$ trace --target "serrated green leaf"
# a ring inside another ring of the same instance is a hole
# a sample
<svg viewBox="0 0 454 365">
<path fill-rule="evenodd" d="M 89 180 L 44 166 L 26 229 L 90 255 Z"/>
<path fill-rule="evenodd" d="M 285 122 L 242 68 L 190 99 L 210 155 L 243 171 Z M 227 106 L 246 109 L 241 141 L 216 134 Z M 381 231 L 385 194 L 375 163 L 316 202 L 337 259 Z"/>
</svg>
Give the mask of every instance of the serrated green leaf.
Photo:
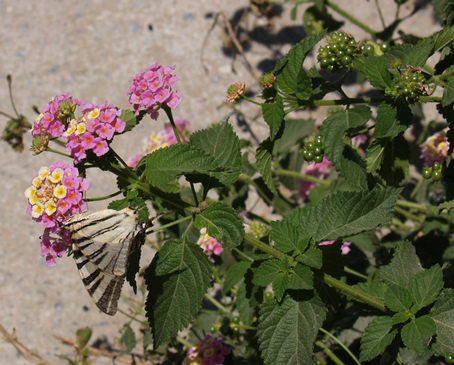
<svg viewBox="0 0 454 365">
<path fill-rule="evenodd" d="M 390 48 L 388 52 L 384 56 L 389 60 L 387 64 L 392 64 L 394 59 L 399 59 L 403 65 L 410 65 L 416 67 L 423 66 L 430 55 L 432 51 L 432 45 L 427 39 L 423 39 L 416 44 L 410 44 L 408 43 L 396 45 Z"/>
<path fill-rule="evenodd" d="M 408 284 L 408 288 L 413 298 L 415 305 L 420 309 L 434 302 L 436 299 L 444 284 L 443 279 L 443 273 L 441 269 L 438 265 L 435 265 L 430 268 L 426 270 L 421 271 L 417 273 L 410 279 Z"/>
<path fill-rule="evenodd" d="M 386 306 L 391 310 L 395 312 L 402 312 L 408 310 L 414 302 L 412 296 L 409 291 L 404 287 L 390 284 L 392 285 L 388 286 L 384 297 Z"/>
<path fill-rule="evenodd" d="M 382 301 L 384 301 L 384 298 L 387 287 L 385 283 L 373 281 L 369 281 L 367 282 L 362 282 L 355 285 L 355 287 L 359 289 L 365 293 Z"/>
<path fill-rule="evenodd" d="M 326 309 L 321 301 L 318 297 L 313 297 L 307 300 L 299 299 L 298 301 L 287 295 L 280 305 L 273 299 L 264 302 L 261 307 L 257 332 L 260 345 L 261 354 L 265 364 L 294 365 L 306 365 L 315 364 L 313 357 L 313 344 L 326 315 Z"/>
<path fill-rule="evenodd" d="M 320 269 L 322 267 L 323 263 L 323 254 L 322 250 L 317 247 L 310 247 L 304 254 L 297 257 L 297 260 L 302 263 L 316 269 Z"/>
<path fill-rule="evenodd" d="M 381 168 L 384 157 L 385 148 L 383 144 L 379 140 L 374 140 L 368 147 L 366 153 L 366 157 L 367 173 L 374 173 Z"/>
<path fill-rule="evenodd" d="M 392 76 L 388 69 L 388 60 L 383 56 L 368 56 L 364 64 L 360 69 L 366 76 L 371 84 L 379 90 L 383 90 L 392 85 Z"/>
<path fill-rule="evenodd" d="M 288 284 L 287 289 L 303 290 L 308 290 L 313 289 L 313 273 L 311 269 L 307 266 L 298 263 L 295 267 L 290 275 Z"/>
<path fill-rule="evenodd" d="M 308 243 L 307 236 L 304 235 L 304 232 L 300 231 L 295 225 L 288 221 L 284 220 L 285 221 L 273 221 L 271 224 L 272 229 L 271 232 L 271 236 L 275 243 L 275 247 L 279 250 L 284 252 L 288 252 L 297 250 L 301 252 L 307 247 Z"/>
<path fill-rule="evenodd" d="M 225 168 L 226 172 L 210 172 L 208 175 L 213 177 L 226 186 L 231 186 L 238 178 L 240 174 L 242 165 L 241 160 L 240 142 L 238 137 L 230 124 L 226 122 L 223 122 L 206 129 L 200 130 L 190 136 L 190 143 L 206 153 L 212 157 L 216 166 Z M 213 181 L 210 181 L 206 184 L 213 186 Z"/>
<path fill-rule="evenodd" d="M 122 335 L 119 340 L 121 346 L 123 351 L 128 353 L 132 351 L 136 345 L 137 343 L 134 331 L 132 329 L 128 323 L 126 323 L 123 327 L 121 331 Z"/>
<path fill-rule="evenodd" d="M 309 99 L 312 95 L 313 92 L 312 81 L 308 74 L 304 69 L 305 68 L 301 68 L 299 72 L 297 77 L 296 94 L 297 98 L 301 100 L 305 100 Z"/>
<path fill-rule="evenodd" d="M 434 305 L 430 313 L 431 318 L 434 320 L 436 327 L 436 337 L 435 342 L 432 347 L 436 354 L 445 356 L 454 353 L 454 289 L 444 289 Z"/>
<path fill-rule="evenodd" d="M 452 103 L 454 103 L 454 78 L 450 78 L 446 84 L 445 85 L 443 90 L 443 94 L 441 103 L 443 107 L 445 107 Z"/>
<path fill-rule="evenodd" d="M 239 287 L 237 292 L 236 299 L 236 307 L 239 313 L 239 316 L 242 322 L 247 325 L 251 325 L 253 322 L 253 310 L 251 306 L 250 302 L 247 296 L 247 291 L 246 284 L 244 281 Z"/>
<path fill-rule="evenodd" d="M 141 112 L 136 116 L 134 112 L 132 110 L 126 109 L 122 109 L 122 111 L 120 117 L 121 120 L 126 123 L 125 129 L 122 133 L 128 132 L 129 131 L 133 129 L 143 118 L 145 114 L 145 112 Z"/>
<path fill-rule="evenodd" d="M 272 156 L 273 144 L 269 139 L 265 139 L 259 146 L 256 151 L 256 162 L 257 168 L 262 176 L 263 180 L 266 185 L 274 195 L 277 195 L 277 191 L 272 177 Z"/>
<path fill-rule="evenodd" d="M 279 260 L 271 259 L 273 260 L 268 260 L 261 263 L 258 268 L 253 271 L 254 275 L 253 281 L 256 285 L 265 286 L 271 283 L 276 275 L 281 271 L 281 266 Z"/>
<path fill-rule="evenodd" d="M 373 359 L 384 352 L 386 348 L 394 339 L 397 333 L 396 329 L 392 330 L 392 318 L 388 316 L 383 316 L 373 319 L 367 327 L 361 339 L 361 350 L 360 361 L 369 361 Z"/>
<path fill-rule="evenodd" d="M 417 318 L 411 321 L 404 326 L 401 331 L 401 336 L 402 340 L 407 347 L 415 351 L 420 355 L 424 355 L 428 353 L 428 345 L 431 337 L 435 334 L 436 326 L 433 320 L 430 316 L 425 315 Z"/>
<path fill-rule="evenodd" d="M 414 247 L 410 242 L 402 241 L 397 244 L 393 258 L 389 264 L 380 268 L 377 274 L 377 278 L 389 284 L 406 287 L 412 276 L 423 269 L 417 255 Z"/>
<path fill-rule="evenodd" d="M 379 175 L 383 180 L 385 185 L 390 186 L 400 186 L 407 177 L 408 176 L 411 157 L 409 145 L 407 141 L 402 134 L 401 134 L 390 141 L 382 140 L 384 147 L 384 157 L 381 168 L 379 171 Z"/>
<path fill-rule="evenodd" d="M 283 103 L 282 99 L 280 96 L 276 97 L 274 102 L 262 103 L 262 114 L 265 121 L 270 127 L 270 139 L 274 140 L 275 137 L 280 128 L 285 115 Z"/>
<path fill-rule="evenodd" d="M 407 129 L 410 125 L 412 121 L 412 114 L 410 108 L 405 104 L 396 104 L 388 102 L 382 102 L 378 108 L 376 125 L 375 132 L 375 138 L 393 138 Z"/>
<path fill-rule="evenodd" d="M 222 290 L 224 294 L 228 292 L 231 288 L 244 278 L 244 276 L 251 265 L 251 262 L 247 261 L 241 261 L 236 263 L 229 268 L 225 276 Z"/>
<path fill-rule="evenodd" d="M 214 202 L 206 209 L 201 213 L 197 215 L 194 224 L 199 229 L 206 227 L 209 235 L 216 238 L 222 245 L 225 249 L 232 249 L 237 246 L 242 242 L 244 235 L 244 230 L 242 221 L 234 209 L 225 203 L 219 202 Z"/>
<path fill-rule="evenodd" d="M 438 51 L 452 43 L 454 40 L 454 26 L 449 26 L 451 27 L 446 27 L 441 30 L 433 35 L 430 39 L 430 43 L 432 44 L 432 54 Z"/>
<path fill-rule="evenodd" d="M 201 307 L 203 298 L 210 283 L 212 265 L 207 256 L 198 245 L 178 240 L 169 240 L 156 255 L 152 263 L 145 273 L 145 280 L 147 285 L 148 293 L 145 307 L 148 320 L 153 331 L 153 335 L 156 348 L 164 343 L 188 325 L 193 319 Z M 168 259 L 173 263 L 175 258 L 168 255 L 161 255 L 161 251 L 165 248 L 165 252 L 175 251 L 181 259 L 171 274 L 157 276 L 156 272 L 163 272 L 168 271 L 169 264 Z"/>
<path fill-rule="evenodd" d="M 392 324 L 394 325 L 398 324 L 403 323 L 409 320 L 411 316 L 410 317 L 410 312 L 401 312 L 394 314 L 392 317 Z"/>
<path fill-rule="evenodd" d="M 319 204 L 295 210 L 285 218 L 292 222 L 303 232 L 313 238 L 314 242 L 319 242 L 327 240 L 334 240 L 368 230 L 373 229 L 379 225 L 389 223 L 392 217 L 392 213 L 398 196 L 400 193 L 400 189 L 374 189 L 368 192 L 339 192 L 328 196 L 322 200 Z"/>
<path fill-rule="evenodd" d="M 287 273 L 282 273 L 282 272 L 277 274 L 274 278 L 272 282 L 272 286 L 273 290 L 276 300 L 280 302 L 281 301 L 286 289 L 287 289 L 289 281 L 289 277 Z"/>
<path fill-rule="evenodd" d="M 283 131 L 279 138 L 275 139 L 273 149 L 273 154 L 282 153 L 288 153 L 291 147 L 292 147 L 300 140 L 312 134 L 314 129 L 314 119 L 285 119 Z"/>
<path fill-rule="evenodd" d="M 177 182 L 177 177 L 184 174 L 195 173 L 200 173 L 205 174 L 211 172 L 220 172 L 226 169 L 218 166 L 214 158 L 204 152 L 196 147 L 187 143 L 182 144 L 178 144 L 156 150 L 150 154 L 144 157 L 146 167 L 145 174 L 147 181 L 154 186 L 166 192 L 178 192 L 179 188 Z"/>
</svg>

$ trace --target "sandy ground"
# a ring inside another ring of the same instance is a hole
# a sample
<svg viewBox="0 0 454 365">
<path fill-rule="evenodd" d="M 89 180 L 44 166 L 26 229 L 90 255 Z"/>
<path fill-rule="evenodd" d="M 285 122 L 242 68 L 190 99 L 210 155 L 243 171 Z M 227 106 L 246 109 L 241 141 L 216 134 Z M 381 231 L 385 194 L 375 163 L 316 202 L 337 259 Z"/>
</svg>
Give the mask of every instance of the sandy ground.
<svg viewBox="0 0 454 365">
<path fill-rule="evenodd" d="M 12 73 L 15 99 L 18 110 L 33 120 L 36 116 L 31 109 L 32 104 L 42 108 L 53 96 L 67 92 L 80 99 L 97 103 L 108 101 L 120 107 L 127 107 L 127 92 L 130 78 L 158 60 L 162 65 L 176 65 L 176 73 L 180 79 L 176 87 L 184 99 L 175 112 L 175 117 L 192 120 L 193 130 L 225 118 L 230 110 L 224 103 L 225 91 L 229 84 L 239 80 L 252 84 L 254 80 L 240 60 L 236 65 L 237 74 L 232 73 L 231 60 L 221 52 L 222 36 L 219 26 L 214 29 L 204 51 L 204 62 L 210 72 L 205 72 L 200 60 L 203 40 L 214 21 L 205 15 L 223 10 L 229 17 L 248 3 L 244 0 L 201 0 L 195 1 L 171 0 L 164 2 L 153 0 L 134 0 L 104 1 L 98 0 L 60 1 L 0 0 L 0 111 L 13 113 L 9 101 L 5 76 Z M 94 331 L 93 340 L 105 336 L 110 343 L 115 343 L 122 325 L 128 319 L 119 313 L 113 318 L 99 312 L 92 303 L 82 284 L 72 258 L 62 258 L 54 268 L 48 268 L 40 256 L 39 239 L 43 229 L 26 214 L 26 201 L 23 193 L 40 167 L 58 161 L 58 156 L 51 154 L 32 156 L 30 152 L 16 153 L 5 143 L 1 142 L 0 187 L 0 324 L 9 332 L 15 331 L 19 341 L 51 363 L 65 363 L 55 355 L 72 353 L 71 349 L 62 345 L 53 335 L 74 338 L 77 328 L 91 326 Z M 254 42 L 248 57 L 254 67 L 278 51 L 285 52 L 305 34 L 298 22 L 291 22 L 286 12 L 277 26 L 289 25 L 289 31 L 282 43 L 276 42 L 269 48 Z M 160 128 L 165 120 L 163 114 L 157 122 L 146 120 L 131 133 L 118 138 L 114 144 L 117 151 L 125 158 L 141 152 L 143 137 Z M 366 24 L 380 30 L 380 22 L 373 1 L 349 0 L 336 2 L 361 17 L 365 14 Z M 91 183 L 88 197 L 102 196 L 115 191 L 113 178 L 100 173 L 93 173 L 88 176 Z M 29 364 L 12 345 L 0 339 L 0 364 Z M 430 10 L 425 10 L 415 19 L 411 29 L 417 35 L 429 35 L 435 28 Z M 390 20 L 395 8 L 393 0 L 385 0 L 384 17 Z M 364 35 L 357 27 L 344 28 L 361 40 Z M 95 359 L 94 364 L 110 363 L 110 360 Z M 102 204 L 90 205 L 90 210 L 102 208 Z M 30 145 L 31 138 L 29 134 L 25 138 L 26 147 Z M 6 119 L 0 116 L 0 123 L 5 123 Z M 250 27 L 255 24 L 251 17 Z"/>
</svg>

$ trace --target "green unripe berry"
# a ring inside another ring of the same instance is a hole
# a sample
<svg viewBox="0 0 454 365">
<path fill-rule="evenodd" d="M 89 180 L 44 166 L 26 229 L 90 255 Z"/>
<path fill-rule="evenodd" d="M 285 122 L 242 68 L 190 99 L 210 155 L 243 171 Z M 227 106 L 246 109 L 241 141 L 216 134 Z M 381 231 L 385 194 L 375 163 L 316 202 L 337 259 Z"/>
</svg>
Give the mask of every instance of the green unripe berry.
<svg viewBox="0 0 454 365">
<path fill-rule="evenodd" d="M 424 167 L 422 171 L 422 176 L 426 179 L 428 179 L 432 177 L 432 168 L 428 167 Z"/>
<path fill-rule="evenodd" d="M 313 149 L 313 153 L 316 155 L 323 155 L 323 150 L 322 148 L 318 146 L 314 146 Z"/>
<path fill-rule="evenodd" d="M 434 170 L 432 173 L 432 178 L 434 181 L 438 181 L 441 180 L 442 176 L 442 171 L 440 170 Z"/>
<path fill-rule="evenodd" d="M 445 357 L 445 362 L 448 364 L 454 364 L 454 354 L 450 354 Z"/>
<path fill-rule="evenodd" d="M 328 71 L 333 72 L 335 71 L 335 67 L 332 65 L 330 65 L 327 67 Z"/>
<path fill-rule="evenodd" d="M 232 323 L 237 324 L 241 323 L 240 322 L 240 318 L 238 316 L 234 316 L 232 319 Z"/>
<path fill-rule="evenodd" d="M 432 166 L 432 168 L 434 171 L 439 170 L 441 170 L 441 166 L 442 167 L 440 163 L 437 161 L 435 161 Z"/>
<path fill-rule="evenodd" d="M 323 156 L 322 154 L 320 155 L 315 155 L 314 160 L 316 163 L 321 163 L 323 160 Z"/>
<path fill-rule="evenodd" d="M 216 333 L 217 331 L 217 327 L 214 325 L 213 324 L 210 328 L 210 332 L 212 333 Z"/>
<path fill-rule="evenodd" d="M 310 142 L 307 142 L 305 146 L 307 150 L 312 151 L 314 146 L 314 143 L 312 141 L 308 141 Z"/>
<path fill-rule="evenodd" d="M 341 58 L 341 62 L 345 65 L 349 65 L 352 61 L 352 58 L 350 56 L 346 55 Z"/>
<path fill-rule="evenodd" d="M 387 43 L 383 43 L 380 45 L 380 49 L 384 52 L 387 52 L 389 49 L 389 44 Z"/>
<path fill-rule="evenodd" d="M 314 153 L 310 151 L 306 150 L 306 153 L 304 153 L 304 158 L 308 161 L 312 161 L 314 158 Z"/>
<path fill-rule="evenodd" d="M 265 292 L 264 294 L 264 298 L 268 300 L 272 298 L 274 297 L 272 296 L 274 296 L 272 292 Z"/>
<path fill-rule="evenodd" d="M 313 142 L 315 147 L 317 147 L 322 148 L 322 144 L 323 146 L 321 136 L 316 136 Z"/>
<path fill-rule="evenodd" d="M 323 58 L 320 60 L 320 64 L 324 67 L 328 66 L 330 62 L 328 58 Z"/>
</svg>

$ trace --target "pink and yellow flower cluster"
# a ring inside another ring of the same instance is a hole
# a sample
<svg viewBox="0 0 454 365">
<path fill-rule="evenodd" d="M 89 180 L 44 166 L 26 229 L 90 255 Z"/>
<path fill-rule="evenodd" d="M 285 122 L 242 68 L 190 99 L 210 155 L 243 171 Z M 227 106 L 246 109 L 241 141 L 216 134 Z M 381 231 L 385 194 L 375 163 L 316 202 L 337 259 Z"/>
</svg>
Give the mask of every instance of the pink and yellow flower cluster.
<svg viewBox="0 0 454 365">
<path fill-rule="evenodd" d="M 201 342 L 189 350 L 185 359 L 183 363 L 185 365 L 215 365 L 224 364 L 225 356 L 229 355 L 231 351 L 230 347 L 225 345 L 222 337 L 214 338 L 208 334 Z"/>
<path fill-rule="evenodd" d="M 207 230 L 205 227 L 200 230 L 200 236 L 197 242 L 197 243 L 209 257 L 212 262 L 214 262 L 214 258 L 211 256 L 215 255 L 218 256 L 223 252 L 223 248 L 220 242 L 218 241 L 213 237 L 207 234 Z"/>
<path fill-rule="evenodd" d="M 133 106 L 136 116 L 142 108 L 150 115 L 152 119 L 157 119 L 159 108 L 164 104 L 173 109 L 177 107 L 181 100 L 180 95 L 173 90 L 178 80 L 176 76 L 172 74 L 175 67 L 164 67 L 157 62 L 141 73 L 138 73 L 132 80 L 132 84 L 129 89 L 128 93 L 129 97 L 129 104 Z"/>
<path fill-rule="evenodd" d="M 421 151 L 421 156 L 424 160 L 424 164 L 427 166 L 432 166 L 434 162 L 443 163 L 446 159 L 448 155 L 450 146 L 448 141 L 447 134 L 449 128 L 446 128 L 441 131 L 436 133 L 428 138 L 423 144 Z"/>
<path fill-rule="evenodd" d="M 47 141 L 51 138 L 63 137 L 67 138 L 66 143 L 66 148 L 74 158 L 76 164 L 82 161 L 87 156 L 86 153 L 90 150 L 98 156 L 101 156 L 108 152 L 109 148 L 108 143 L 113 137 L 114 133 L 120 133 L 125 129 L 126 123 L 120 119 L 121 111 L 112 105 L 106 103 L 96 106 L 90 103 L 85 103 L 79 100 L 72 99 L 67 93 L 56 97 L 44 107 L 42 112 L 34 123 L 32 134 L 35 138 L 40 137 Z M 80 114 L 76 119 L 74 110 L 79 107 Z"/>
<path fill-rule="evenodd" d="M 61 257 L 65 249 L 70 243 L 70 237 L 61 228 L 61 223 L 74 214 L 82 212 L 86 209 L 86 205 L 82 197 L 83 192 L 87 190 L 89 185 L 88 180 L 80 177 L 77 169 L 60 161 L 48 167 L 42 167 L 37 175 L 33 178 L 31 186 L 25 191 L 25 195 L 28 200 L 28 204 L 27 213 L 31 215 L 34 220 L 45 227 L 45 230 L 41 244 L 42 251 L 42 255 L 46 256 L 46 260 L 49 266 L 55 265 L 55 257 Z M 54 233 L 60 236 L 59 238 L 50 237 L 50 233 Z"/>
<path fill-rule="evenodd" d="M 128 167 L 135 168 L 142 157 L 158 149 L 177 144 L 177 140 L 172 127 L 169 125 L 160 131 L 156 133 L 152 133 L 150 137 L 146 139 L 145 147 L 143 153 L 135 156 L 127 161 Z M 178 119 L 180 120 L 175 120 L 175 124 L 180 136 L 183 141 L 187 141 L 189 133 L 188 128 L 190 121 L 183 119 Z"/>
</svg>

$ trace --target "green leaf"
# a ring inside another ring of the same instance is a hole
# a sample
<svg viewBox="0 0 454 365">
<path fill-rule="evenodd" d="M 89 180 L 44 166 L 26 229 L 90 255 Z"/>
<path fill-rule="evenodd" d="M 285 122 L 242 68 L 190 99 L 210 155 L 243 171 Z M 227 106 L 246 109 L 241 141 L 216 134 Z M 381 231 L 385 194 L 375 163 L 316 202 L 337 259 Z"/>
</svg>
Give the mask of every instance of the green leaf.
<svg viewBox="0 0 454 365">
<path fill-rule="evenodd" d="M 411 156 L 408 142 L 407 141 L 402 134 L 401 134 L 390 141 L 388 140 L 382 140 L 380 141 L 384 147 L 384 157 L 381 168 L 379 171 L 379 175 L 387 186 L 399 186 L 408 176 Z"/>
<path fill-rule="evenodd" d="M 454 289 L 444 289 L 432 308 L 430 315 L 434 321 L 436 326 L 436 338 L 432 348 L 437 354 L 446 356 L 454 352 Z"/>
<path fill-rule="evenodd" d="M 152 329 L 156 347 L 163 344 L 185 327 L 193 320 L 201 307 L 203 298 L 210 283 L 212 265 L 207 256 L 198 245 L 178 240 L 169 240 L 155 256 L 152 263 L 145 273 L 145 280 L 147 284 L 148 294 L 145 307 L 148 320 Z M 173 251 L 177 253 L 180 259 L 176 267 L 171 274 L 159 275 L 156 272 L 167 272 L 174 261 L 174 256 L 160 254 L 164 247 L 166 253 Z"/>
<path fill-rule="evenodd" d="M 239 313 L 239 316 L 242 322 L 247 325 L 251 325 L 253 322 L 254 312 L 247 293 L 246 283 L 244 281 L 239 287 L 237 292 L 236 299 L 236 307 Z"/>
<path fill-rule="evenodd" d="M 294 365 L 306 365 L 315 364 L 313 356 L 313 344 L 326 315 L 326 309 L 321 301 L 318 297 L 313 297 L 307 300 L 302 299 L 296 300 L 287 295 L 280 305 L 273 299 L 264 302 L 261 307 L 257 332 L 261 354 L 265 364 Z"/>
<path fill-rule="evenodd" d="M 289 214 L 286 218 L 307 235 L 312 237 L 315 243 L 327 240 L 334 240 L 368 230 L 373 229 L 382 224 L 388 224 L 391 220 L 393 211 L 397 198 L 400 193 L 400 189 L 374 189 L 367 192 L 363 191 L 359 192 L 339 192 L 328 196 L 316 205 L 298 209 Z"/>
<path fill-rule="evenodd" d="M 411 313 L 407 311 L 408 312 L 403 312 L 395 313 L 392 317 L 392 324 L 394 325 L 406 322 L 407 321 L 411 318 Z"/>
<path fill-rule="evenodd" d="M 414 246 L 410 243 L 405 241 L 402 241 L 397 244 L 393 258 L 389 264 L 380 268 L 377 274 L 377 278 L 388 284 L 394 284 L 394 285 L 406 287 L 411 277 L 421 270 L 423 270 L 418 257 L 416 254 Z"/>
<path fill-rule="evenodd" d="M 272 286 L 275 297 L 278 302 L 281 302 L 282 298 L 284 295 L 286 289 L 287 289 L 289 281 L 289 277 L 287 273 L 283 273 L 281 272 L 275 276 L 272 282 Z"/>
<path fill-rule="evenodd" d="M 130 323 L 126 323 L 123 327 L 121 331 L 122 335 L 119 340 L 121 346 L 123 351 L 129 353 L 134 349 L 137 343 L 134 331 L 132 329 L 129 324 Z"/>
<path fill-rule="evenodd" d="M 409 348 L 415 351 L 421 355 L 425 355 L 428 351 L 428 346 L 431 337 L 435 334 L 436 330 L 436 326 L 433 320 L 430 316 L 425 315 L 415 319 L 411 321 L 404 326 L 401 331 L 401 337 L 404 344 Z"/>
<path fill-rule="evenodd" d="M 432 46 L 432 54 L 438 51 L 452 43 L 454 40 L 454 26 L 449 26 L 451 27 L 446 27 L 441 30 L 433 35 L 430 40 L 432 42 L 430 42 Z"/>
<path fill-rule="evenodd" d="M 430 55 L 432 51 L 432 45 L 427 39 L 423 39 L 416 44 L 408 44 L 410 43 L 396 45 L 390 48 L 389 51 L 384 55 L 388 60 L 391 65 L 394 59 L 399 59 L 403 65 L 410 65 L 416 67 L 424 65 Z"/>
<path fill-rule="evenodd" d="M 273 73 L 277 75 L 277 86 L 285 93 L 292 94 L 296 92 L 298 83 L 298 76 L 303 66 L 303 62 L 307 55 L 312 49 L 323 37 L 325 33 L 320 33 L 320 34 L 303 39 L 298 43 L 287 53 L 285 57 L 278 62 Z"/>
<path fill-rule="evenodd" d="M 437 298 L 444 284 L 443 279 L 443 273 L 441 269 L 438 265 L 435 265 L 430 268 L 426 270 L 420 271 L 413 276 L 409 281 L 408 288 L 411 293 L 414 302 L 417 306 L 419 310 L 420 309 L 434 302 Z"/>
<path fill-rule="evenodd" d="M 454 77 L 453 77 L 449 79 L 448 80 L 444 87 L 442 99 L 441 104 L 444 107 L 448 106 L 449 104 L 454 103 Z"/>
<path fill-rule="evenodd" d="M 282 135 L 275 139 L 274 144 L 273 150 L 273 154 L 284 153 L 288 153 L 291 148 L 296 145 L 298 141 L 312 134 L 314 129 L 314 119 L 285 119 L 284 124 Z"/>
<path fill-rule="evenodd" d="M 243 279 L 247 271 L 251 267 L 251 262 L 247 261 L 241 261 L 236 263 L 231 267 L 228 270 L 225 277 L 222 290 L 225 295 L 234 285 L 235 285 L 241 280 Z"/>
<path fill-rule="evenodd" d="M 400 103 L 396 104 L 388 102 L 382 102 L 378 108 L 376 125 L 375 132 L 375 138 L 393 138 L 407 129 L 410 125 L 412 121 L 412 114 L 408 105 Z"/>
<path fill-rule="evenodd" d="M 365 74 L 371 84 L 379 90 L 383 90 L 392 85 L 392 76 L 388 69 L 388 61 L 385 57 L 381 56 L 370 56 L 366 58 L 364 66 L 360 67 L 361 72 Z"/>
<path fill-rule="evenodd" d="M 297 256 L 297 260 L 302 263 L 316 269 L 320 269 L 322 267 L 323 263 L 323 254 L 322 250 L 317 247 L 310 247 L 303 255 Z"/>
<path fill-rule="evenodd" d="M 230 124 L 226 122 L 221 122 L 209 128 L 198 131 L 190 136 L 190 143 L 206 153 L 212 157 L 216 166 L 225 168 L 226 172 L 212 172 L 208 174 L 216 179 L 226 186 L 231 186 L 238 178 L 240 174 L 242 165 L 241 160 L 240 142 L 238 137 Z M 212 182 L 208 185 L 213 186 Z"/>
<path fill-rule="evenodd" d="M 290 275 L 288 284 L 287 289 L 303 290 L 308 290 L 313 289 L 313 274 L 312 270 L 308 267 L 304 265 L 298 263 L 295 267 Z"/>
<path fill-rule="evenodd" d="M 141 112 L 136 116 L 134 112 L 132 110 L 126 109 L 122 109 L 122 111 L 120 117 L 121 120 L 126 123 L 126 127 L 122 133 L 124 133 L 133 129 L 143 118 L 146 113 L 145 112 Z"/>
<path fill-rule="evenodd" d="M 385 148 L 382 142 L 378 141 L 379 140 L 374 140 L 367 148 L 366 154 L 366 158 L 367 172 L 370 173 L 374 173 L 381 168 L 384 157 Z"/>
<path fill-rule="evenodd" d="M 394 285 L 389 285 L 385 293 L 385 298 L 384 296 L 386 306 L 391 310 L 395 312 L 403 312 L 409 309 L 413 303 L 412 297 L 409 291 L 405 287 Z"/>
<path fill-rule="evenodd" d="M 92 335 L 92 331 L 90 327 L 84 327 L 86 328 L 81 328 L 77 329 L 76 334 L 76 342 L 79 348 L 81 349 L 85 347 L 88 343 Z"/>
<path fill-rule="evenodd" d="M 258 266 L 258 268 L 253 271 L 254 275 L 253 282 L 257 285 L 262 286 L 266 286 L 272 282 L 275 277 L 281 270 L 281 264 L 279 260 L 275 259 L 271 259 L 263 262 Z"/>
<path fill-rule="evenodd" d="M 256 161 L 257 167 L 266 185 L 274 195 L 277 195 L 277 191 L 272 177 L 272 154 L 273 144 L 269 139 L 265 139 L 259 146 L 256 151 Z"/>
<path fill-rule="evenodd" d="M 297 98 L 301 100 L 307 100 L 312 96 L 313 92 L 312 81 L 308 74 L 304 69 L 305 68 L 301 68 L 299 72 L 297 77 L 296 94 Z"/>
<path fill-rule="evenodd" d="M 284 221 L 273 221 L 271 224 L 272 229 L 271 232 L 271 236 L 275 243 L 275 247 L 280 250 L 286 253 L 292 251 L 299 250 L 297 251 L 303 252 L 306 247 L 308 243 L 307 236 L 304 235 L 304 232 L 300 231 L 295 225 L 285 219 Z"/>
<path fill-rule="evenodd" d="M 388 316 L 383 316 L 373 319 L 367 327 L 361 339 L 361 350 L 360 361 L 369 361 L 373 359 L 384 352 L 387 346 L 391 344 L 397 333 L 396 329 L 392 330 L 392 318 Z"/>
<path fill-rule="evenodd" d="M 278 97 L 276 97 L 274 102 L 268 102 L 262 103 L 262 111 L 263 117 L 265 121 L 270 127 L 270 139 L 273 141 L 275 137 L 280 128 L 285 115 L 283 103 L 282 99 L 279 95 Z"/>
<path fill-rule="evenodd" d="M 182 144 L 178 144 L 156 150 L 150 154 L 144 157 L 146 168 L 145 175 L 148 182 L 154 186 L 166 192 L 178 192 L 179 188 L 177 182 L 177 177 L 184 174 L 195 173 L 201 173 L 205 174 L 211 172 L 219 172 L 226 169 L 219 168 L 214 158 L 192 145 L 186 143 Z"/>
<path fill-rule="evenodd" d="M 197 215 L 194 224 L 199 229 L 206 227 L 209 235 L 216 238 L 222 245 L 226 249 L 232 249 L 237 246 L 242 242 L 244 235 L 244 230 L 242 221 L 234 209 L 225 203 L 219 202 L 214 202 L 206 209 L 201 213 Z"/>
<path fill-rule="evenodd" d="M 368 281 L 366 282 L 362 282 L 355 285 L 355 287 L 359 289 L 365 293 L 382 301 L 384 301 L 385 295 L 385 294 L 387 287 L 384 283 L 380 282 L 372 281 Z"/>
</svg>

